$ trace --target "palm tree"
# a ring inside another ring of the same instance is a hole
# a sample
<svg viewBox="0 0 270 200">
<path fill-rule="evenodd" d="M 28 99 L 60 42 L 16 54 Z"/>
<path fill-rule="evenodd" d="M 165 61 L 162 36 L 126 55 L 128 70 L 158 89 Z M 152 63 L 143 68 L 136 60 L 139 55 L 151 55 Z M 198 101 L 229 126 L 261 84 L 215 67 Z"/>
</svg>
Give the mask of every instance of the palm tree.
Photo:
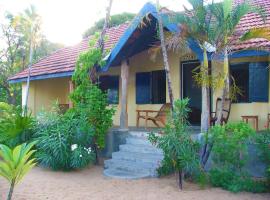
<svg viewBox="0 0 270 200">
<path fill-rule="evenodd" d="M 174 104 L 174 98 L 172 90 L 172 85 L 171 81 L 170 68 L 169 64 L 168 59 L 167 51 L 165 42 L 163 26 L 162 18 L 159 9 L 159 0 L 156 1 L 157 11 L 158 21 L 159 33 L 159 37 L 160 39 L 162 52 L 164 65 L 168 87 L 169 97 L 171 105 L 171 109 L 173 110 Z"/>
<path fill-rule="evenodd" d="M 215 32 L 212 31 L 215 29 L 215 23 L 212 23 L 212 16 L 209 10 L 209 6 L 205 5 L 203 0 L 188 0 L 192 8 L 188 9 L 184 6 L 185 12 L 175 15 L 175 20 L 181 24 L 180 32 L 175 35 L 172 39 L 172 43 L 176 46 L 182 48 L 184 46 L 188 46 L 192 43 L 197 43 L 199 48 L 202 55 L 198 55 L 203 57 L 200 67 L 200 71 L 197 82 L 199 82 L 201 86 L 202 90 L 202 103 L 201 126 L 201 133 L 207 133 L 209 128 L 210 108 L 209 85 L 209 79 L 208 52 L 209 46 L 215 46 L 211 45 L 214 40 L 215 36 Z M 183 45 L 179 45 L 180 42 Z"/>
<path fill-rule="evenodd" d="M 17 146 L 13 149 L 11 149 L 7 146 L 2 144 L 0 146 L 0 157 L 3 161 L 0 161 L 0 176 L 1 176 L 8 180 L 10 184 L 10 188 L 7 200 L 11 200 L 14 188 L 17 183 L 36 165 L 35 158 L 31 158 L 35 150 L 31 150 L 32 148 L 35 144 L 35 142 L 31 142 L 33 143 L 27 144 L 25 143 L 21 145 Z"/>
<path fill-rule="evenodd" d="M 232 38 L 235 34 L 236 28 L 240 21 L 242 17 L 251 12 L 255 12 L 261 15 L 263 20 L 263 16 L 262 9 L 251 5 L 245 1 L 237 5 L 233 5 L 233 0 L 225 0 L 221 3 L 210 5 L 210 9 L 214 17 L 219 28 L 216 30 L 217 34 L 216 40 L 217 48 L 223 51 L 224 60 L 223 61 L 223 69 L 222 100 L 220 108 L 216 109 L 222 110 L 224 106 L 224 99 L 229 96 L 230 91 L 229 90 L 230 83 L 229 68 L 229 52 L 231 48 L 231 42 L 230 38 Z M 249 31 L 240 35 L 241 40 L 246 40 L 261 37 L 265 38 L 269 37 L 269 33 L 266 32 L 269 31 L 269 28 L 257 28 Z M 221 124 L 222 112 L 218 112 L 217 124 Z"/>
<path fill-rule="evenodd" d="M 26 38 L 26 41 L 29 42 L 29 55 L 28 72 L 27 79 L 26 94 L 24 102 L 24 109 L 23 113 L 26 114 L 27 114 L 28 100 L 30 84 L 31 69 L 32 65 L 33 55 L 34 48 L 35 48 L 40 38 L 40 29 L 41 19 L 39 15 L 38 15 L 34 6 L 32 4 L 28 10 L 27 8 L 21 17 L 22 24 L 22 28 Z"/>
</svg>

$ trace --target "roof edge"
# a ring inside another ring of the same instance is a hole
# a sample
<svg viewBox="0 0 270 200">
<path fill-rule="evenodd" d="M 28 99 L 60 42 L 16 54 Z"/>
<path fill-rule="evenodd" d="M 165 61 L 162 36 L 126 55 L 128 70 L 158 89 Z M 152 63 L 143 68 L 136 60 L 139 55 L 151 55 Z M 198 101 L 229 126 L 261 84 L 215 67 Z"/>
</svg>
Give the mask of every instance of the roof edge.
<svg viewBox="0 0 270 200">
<path fill-rule="evenodd" d="M 33 76 L 30 77 L 30 81 L 39 80 L 49 79 L 54 78 L 71 77 L 72 76 L 74 71 L 68 71 L 70 72 L 65 72 L 49 74 Z M 26 82 L 27 80 L 27 76 L 26 78 L 22 78 L 14 79 L 9 80 L 9 83 L 12 84 Z"/>
</svg>

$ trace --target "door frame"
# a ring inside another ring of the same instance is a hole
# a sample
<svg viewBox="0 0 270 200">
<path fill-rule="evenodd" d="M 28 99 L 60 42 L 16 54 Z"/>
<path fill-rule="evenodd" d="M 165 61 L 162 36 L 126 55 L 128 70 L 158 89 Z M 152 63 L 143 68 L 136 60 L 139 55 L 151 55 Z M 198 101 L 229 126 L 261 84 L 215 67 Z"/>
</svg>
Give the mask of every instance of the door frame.
<svg viewBox="0 0 270 200">
<path fill-rule="evenodd" d="M 183 68 L 184 66 L 182 65 L 186 64 L 199 63 L 201 62 L 197 59 L 193 59 L 191 60 L 181 61 L 180 59 L 180 71 L 179 69 L 180 74 L 179 78 L 180 78 L 179 84 L 180 84 L 179 88 L 181 89 L 180 94 L 180 99 L 183 99 Z M 213 109 L 212 110 L 213 103 L 212 105 L 213 101 L 212 91 L 211 87 L 209 91 L 210 101 L 210 115 L 211 117 L 211 113 Z M 212 64 L 210 60 L 209 62 L 209 74 L 213 73 L 212 72 Z"/>
</svg>

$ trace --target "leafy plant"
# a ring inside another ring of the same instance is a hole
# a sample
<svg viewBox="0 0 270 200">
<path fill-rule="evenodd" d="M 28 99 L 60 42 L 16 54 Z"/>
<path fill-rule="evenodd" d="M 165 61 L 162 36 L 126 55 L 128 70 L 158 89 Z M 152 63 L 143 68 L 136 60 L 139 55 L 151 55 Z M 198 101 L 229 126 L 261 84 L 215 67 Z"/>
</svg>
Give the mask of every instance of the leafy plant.
<svg viewBox="0 0 270 200">
<path fill-rule="evenodd" d="M 254 134 L 254 130 L 247 124 L 243 122 L 238 123 L 229 123 L 223 126 L 217 125 L 211 128 L 210 133 L 210 137 L 212 137 L 214 144 L 212 151 L 213 161 L 214 167 L 229 169 L 234 171 L 241 172 L 244 165 L 245 165 L 248 155 L 248 143 Z"/>
<path fill-rule="evenodd" d="M 82 168 L 86 166 L 94 160 L 94 156 L 93 152 L 91 148 L 93 135 L 93 129 L 86 122 L 87 118 L 84 114 L 77 115 L 70 111 L 69 111 L 64 114 L 60 114 L 57 110 L 55 110 L 48 112 L 43 112 L 38 115 L 38 125 L 36 130 L 35 135 L 37 142 L 37 160 L 42 166 L 51 168 L 55 170 L 66 170 L 77 169 Z"/>
<path fill-rule="evenodd" d="M 266 181 L 256 180 L 249 175 L 249 174 L 245 172 L 244 167 L 248 158 L 248 145 L 252 140 L 255 134 L 254 130 L 250 128 L 248 124 L 242 122 L 238 123 L 229 123 L 223 126 L 217 125 L 211 128 L 209 136 L 214 145 L 212 151 L 212 159 L 213 163 L 209 172 L 209 178 L 210 182 L 213 186 L 220 187 L 227 190 L 234 192 L 244 191 L 255 192 L 263 192 L 267 191 L 267 186 L 265 182 Z"/>
<path fill-rule="evenodd" d="M 270 187 L 270 131 L 268 130 L 264 131 L 259 134 L 256 134 L 255 139 L 256 145 L 259 150 L 259 157 L 267 166 L 266 172 L 268 183 L 269 189 Z"/>
<path fill-rule="evenodd" d="M 9 181 L 10 185 L 10 188 L 7 200 L 11 200 L 14 188 L 17 183 L 21 181 L 24 176 L 36 165 L 35 158 L 32 158 L 33 154 L 36 150 L 31 150 L 32 148 L 35 144 L 35 142 L 31 142 L 33 143 L 27 144 L 25 143 L 21 145 L 17 146 L 13 149 L 11 149 L 7 146 L 2 144 L 0 146 L 0 157 L 3 161 L 0 161 L 0 175 Z"/>
<path fill-rule="evenodd" d="M 164 154 L 164 159 L 163 159 L 161 168 L 157 171 L 161 174 L 169 172 L 174 171 L 178 172 L 179 176 L 179 186 L 182 190 L 182 178 L 184 174 L 188 174 L 193 175 L 200 171 L 199 162 L 199 154 L 198 156 L 199 149 L 199 145 L 196 141 L 192 140 L 191 136 L 187 129 L 188 121 L 187 121 L 189 110 L 188 105 L 189 99 L 184 99 L 175 101 L 175 105 L 172 117 L 169 122 L 164 129 L 164 134 L 160 137 L 150 133 L 149 140 L 163 150 Z"/>
<path fill-rule="evenodd" d="M 74 104 L 74 109 L 73 107 L 72 112 L 79 116 L 81 115 L 86 116 L 85 121 L 90 126 L 93 128 L 95 149 L 100 148 L 104 148 L 105 144 L 105 136 L 112 125 L 113 121 L 112 118 L 115 112 L 114 108 L 108 106 L 107 98 L 107 94 L 103 92 L 98 86 L 98 84 L 92 81 L 89 75 L 90 73 L 94 73 L 95 71 L 93 67 L 103 65 L 102 56 L 102 52 L 100 48 L 94 48 L 95 43 L 96 45 L 96 40 L 92 40 L 90 43 L 90 49 L 86 52 L 80 55 L 77 61 L 76 65 L 75 72 L 72 79 L 77 87 L 71 95 L 71 98 Z"/>
<path fill-rule="evenodd" d="M 22 115 L 22 111 L 21 107 L 17 107 L 9 105 L 3 105 L 2 103 L 2 108 L 3 108 L 0 114 L 1 118 L 0 119 L 0 142 L 5 144 L 11 147 L 15 147 L 16 145 L 21 144 L 30 140 L 32 136 L 33 132 L 33 130 L 32 130 L 35 125 L 35 121 L 32 117 L 31 114 L 26 115 Z"/>
</svg>

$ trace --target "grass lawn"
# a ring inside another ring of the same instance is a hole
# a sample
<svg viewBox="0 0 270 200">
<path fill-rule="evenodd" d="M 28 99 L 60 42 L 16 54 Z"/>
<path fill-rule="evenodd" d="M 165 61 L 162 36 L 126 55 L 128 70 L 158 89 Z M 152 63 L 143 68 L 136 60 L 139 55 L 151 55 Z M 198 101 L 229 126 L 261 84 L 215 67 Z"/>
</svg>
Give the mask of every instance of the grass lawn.
<svg viewBox="0 0 270 200">
<path fill-rule="evenodd" d="M 235 194 L 220 189 L 214 188 L 201 189 L 197 186 L 189 183 L 185 183 L 183 192 L 178 190 L 176 180 L 173 176 L 157 179 L 129 180 L 120 180 L 110 179 L 103 176 L 103 168 L 95 166 L 81 171 L 69 172 L 54 172 L 36 167 L 29 173 L 15 189 L 14 200 L 61 200 L 65 199 L 70 200 L 74 200 L 78 199 L 85 200 L 89 199 L 94 200 L 111 200 L 115 199 L 119 200 L 148 199 L 159 200 L 174 200 L 178 199 L 183 200 L 194 200 L 198 199 L 203 200 L 221 200 L 225 199 L 232 200 L 265 200 L 270 199 L 270 194 L 263 194 L 241 193 Z M 5 199 L 8 188 L 8 184 L 4 179 L 0 178 L 0 200 Z"/>
</svg>

